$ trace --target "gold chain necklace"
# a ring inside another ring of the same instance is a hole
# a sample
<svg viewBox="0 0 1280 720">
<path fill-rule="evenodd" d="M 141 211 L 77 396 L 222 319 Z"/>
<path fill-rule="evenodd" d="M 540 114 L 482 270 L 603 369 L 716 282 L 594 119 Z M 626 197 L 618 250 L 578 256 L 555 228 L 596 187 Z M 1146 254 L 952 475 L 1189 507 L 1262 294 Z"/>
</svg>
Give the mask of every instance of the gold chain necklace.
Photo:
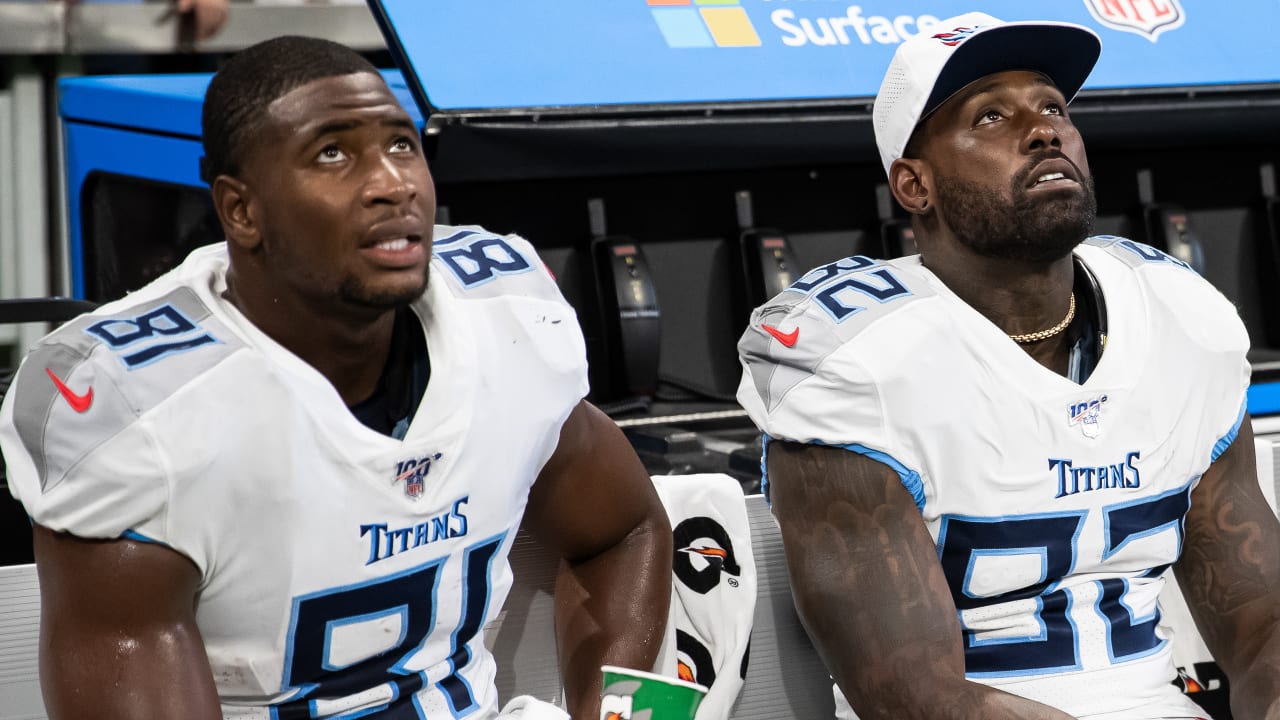
<svg viewBox="0 0 1280 720">
<path fill-rule="evenodd" d="M 1015 343 L 1022 344 L 1036 343 L 1052 337 L 1064 331 L 1074 318 L 1076 305 L 1074 293 L 1071 293 L 1069 300 L 1069 307 L 1065 317 L 1056 325 L 1047 329 L 1027 334 L 1008 334 Z"/>
</svg>

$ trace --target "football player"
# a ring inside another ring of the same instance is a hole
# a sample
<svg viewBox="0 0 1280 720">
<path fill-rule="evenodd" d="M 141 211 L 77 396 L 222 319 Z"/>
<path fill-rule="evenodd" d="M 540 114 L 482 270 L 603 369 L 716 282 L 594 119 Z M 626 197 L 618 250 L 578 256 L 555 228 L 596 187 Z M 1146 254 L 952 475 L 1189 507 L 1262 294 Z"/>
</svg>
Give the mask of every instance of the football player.
<svg viewBox="0 0 1280 720">
<path fill-rule="evenodd" d="M 436 198 L 416 127 L 373 66 L 348 48 L 318 39 L 285 37 L 250 47 L 230 59 L 209 84 L 203 109 L 204 172 L 227 242 L 201 249 L 154 283 L 55 331 L 29 353 L 0 409 L 0 433 L 12 488 L 32 518 L 42 595 L 41 678 L 50 718 L 132 718 L 493 717 L 500 708 L 482 628 L 498 613 L 512 581 L 507 556 L 521 523 L 564 558 L 556 589 L 559 651 L 569 709 L 576 718 L 597 718 L 602 663 L 652 669 L 666 626 L 672 556 L 670 527 L 650 480 L 617 426 L 587 402 L 585 349 L 576 318 L 528 242 L 475 227 L 432 227 Z"/>
<path fill-rule="evenodd" d="M 1005 23 L 974 12 L 945 21 L 899 46 L 874 104 L 874 130 L 890 189 L 911 218 L 920 255 L 882 262 L 856 256 L 818 268 L 757 310 L 739 345 L 745 371 L 738 397 L 766 434 L 767 487 L 781 529 L 798 610 L 837 685 L 837 710 L 867 718 L 1081 718 L 1117 720 L 1205 717 L 1178 689 L 1157 598 L 1172 565 L 1207 645 L 1229 677 L 1235 718 L 1280 719 L 1280 525 L 1260 492 L 1245 396 L 1249 381 L 1246 332 L 1231 302 L 1182 262 L 1151 247 L 1116 237 L 1088 237 L 1097 209 L 1084 145 L 1067 109 L 1101 52 L 1097 35 L 1082 26 L 1046 22 Z"/>
</svg>

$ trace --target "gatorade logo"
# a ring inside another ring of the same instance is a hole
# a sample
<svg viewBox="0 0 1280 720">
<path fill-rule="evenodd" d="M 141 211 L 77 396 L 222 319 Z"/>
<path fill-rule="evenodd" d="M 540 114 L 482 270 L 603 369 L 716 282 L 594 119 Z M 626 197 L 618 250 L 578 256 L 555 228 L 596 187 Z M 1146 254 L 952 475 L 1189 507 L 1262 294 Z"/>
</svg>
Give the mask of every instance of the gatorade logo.
<svg viewBox="0 0 1280 720">
<path fill-rule="evenodd" d="M 715 683 L 716 677 L 712 655 L 707 646 L 694 636 L 678 628 L 676 632 L 677 648 L 677 673 L 679 678 L 685 681 L 699 684 L 709 688 Z"/>
<path fill-rule="evenodd" d="M 717 679 L 714 660 L 706 644 L 690 633 L 677 629 L 676 633 L 677 643 L 677 676 L 681 680 L 702 685 L 711 688 Z M 749 665 L 749 641 L 738 670 L 740 679 L 745 680 Z"/>
<path fill-rule="evenodd" d="M 651 710 L 642 710 L 637 712 L 633 710 L 633 696 L 641 687 L 642 683 L 635 680 L 627 680 L 615 682 L 602 689 L 601 717 L 607 720 L 651 720 Z"/>
<path fill-rule="evenodd" d="M 706 594 L 719 585 L 723 573 L 730 576 L 725 582 L 732 587 L 738 587 L 741 568 L 737 561 L 731 539 L 721 524 L 709 517 L 699 516 L 689 518 L 679 524 L 673 531 L 674 555 L 673 570 L 676 577 L 689 588 L 700 594 Z"/>
<path fill-rule="evenodd" d="M 1227 680 L 1225 675 L 1218 664 L 1213 661 L 1195 662 L 1190 668 L 1182 667 L 1177 668 L 1178 676 L 1174 679 L 1173 684 L 1181 689 L 1184 694 L 1190 694 L 1221 691 L 1227 686 Z"/>
<path fill-rule="evenodd" d="M 745 10 L 740 4 L 740 0 L 647 0 L 651 12 L 669 47 L 673 48 L 746 47 L 761 46 L 761 40 Z"/>
</svg>

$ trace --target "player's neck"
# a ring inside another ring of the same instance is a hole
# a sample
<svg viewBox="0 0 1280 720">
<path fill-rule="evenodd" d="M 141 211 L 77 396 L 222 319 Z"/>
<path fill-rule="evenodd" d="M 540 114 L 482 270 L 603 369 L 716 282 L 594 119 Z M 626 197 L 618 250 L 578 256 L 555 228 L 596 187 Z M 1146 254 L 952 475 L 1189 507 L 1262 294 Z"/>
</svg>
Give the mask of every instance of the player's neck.
<svg viewBox="0 0 1280 720">
<path fill-rule="evenodd" d="M 336 312 L 294 296 L 263 298 L 255 289 L 266 285 L 258 283 L 238 283 L 228 274 L 225 296 L 257 328 L 321 373 L 335 388 L 346 404 L 352 405 L 369 397 L 375 391 L 389 352 L 394 325 L 395 309 L 346 313 Z"/>
<path fill-rule="evenodd" d="M 954 243 L 947 244 L 931 249 L 921 257 L 925 265 L 953 292 L 1009 336 L 1026 336 L 1051 332 L 1068 318 L 1074 283 L 1074 262 L 1071 255 L 1046 264 L 1036 264 L 977 256 Z M 1066 374 L 1070 347 L 1065 334 L 1058 332 L 1038 341 L 1018 342 L 1019 346 L 1041 364 L 1059 374 Z"/>
</svg>

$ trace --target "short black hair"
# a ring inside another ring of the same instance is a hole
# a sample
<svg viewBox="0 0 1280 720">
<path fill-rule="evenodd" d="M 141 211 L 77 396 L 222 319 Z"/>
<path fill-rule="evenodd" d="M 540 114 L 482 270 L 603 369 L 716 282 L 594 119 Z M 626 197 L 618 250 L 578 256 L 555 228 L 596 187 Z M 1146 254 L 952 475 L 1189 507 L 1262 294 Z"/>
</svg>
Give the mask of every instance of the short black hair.
<svg viewBox="0 0 1280 720">
<path fill-rule="evenodd" d="M 200 168 L 201 179 L 210 185 L 218 175 L 238 175 L 250 139 L 261 128 L 268 107 L 273 101 L 299 87 L 318 79 L 351 74 L 379 72 L 375 66 L 355 51 L 343 45 L 323 39 L 298 36 L 281 36 L 250 46 L 230 57 L 214 76 L 206 91 L 202 112 L 203 157 Z"/>
</svg>

